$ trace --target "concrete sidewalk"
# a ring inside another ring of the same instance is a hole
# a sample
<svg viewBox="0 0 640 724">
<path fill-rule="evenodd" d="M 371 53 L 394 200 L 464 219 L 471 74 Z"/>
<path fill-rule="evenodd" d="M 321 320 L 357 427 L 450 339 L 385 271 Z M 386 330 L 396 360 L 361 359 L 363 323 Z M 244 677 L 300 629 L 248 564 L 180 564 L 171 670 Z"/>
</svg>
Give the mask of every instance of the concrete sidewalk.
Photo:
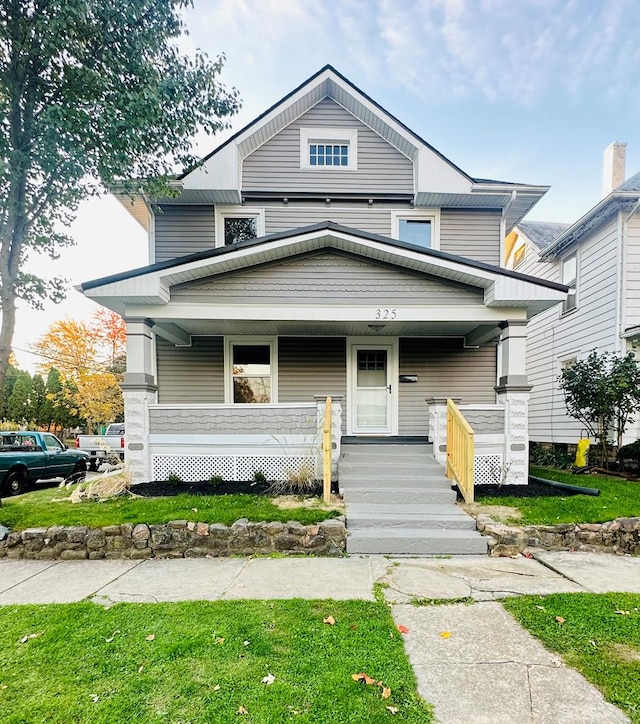
<svg viewBox="0 0 640 724">
<path fill-rule="evenodd" d="M 0 605 L 36 603 L 64 603 L 88 599 L 105 606 L 124 601 L 147 602 L 201 600 L 320 598 L 373 600 L 374 583 L 380 583 L 397 623 L 411 629 L 403 639 L 423 696 L 434 705 L 441 724 L 523 723 L 544 724 L 595 721 L 605 724 L 629 721 L 620 711 L 605 702 L 599 692 L 520 627 L 496 601 L 510 595 L 570 592 L 640 591 L 640 559 L 592 553 L 538 553 L 538 560 L 463 556 L 451 558 L 393 558 L 370 556 L 344 558 L 224 559 L 57 561 L 0 560 Z M 412 604 L 431 599 L 451 599 L 452 604 L 426 607 Z M 472 606 L 455 603 L 461 599 L 475 599 L 479 604 Z M 439 634 L 446 629 L 452 635 L 444 640 Z"/>
</svg>

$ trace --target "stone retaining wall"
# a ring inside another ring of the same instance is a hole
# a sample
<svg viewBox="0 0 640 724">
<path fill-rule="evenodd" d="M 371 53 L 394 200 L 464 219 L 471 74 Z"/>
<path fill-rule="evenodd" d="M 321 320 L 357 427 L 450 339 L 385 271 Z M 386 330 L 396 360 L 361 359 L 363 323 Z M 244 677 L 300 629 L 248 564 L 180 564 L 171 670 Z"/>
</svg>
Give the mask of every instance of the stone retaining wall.
<svg viewBox="0 0 640 724">
<path fill-rule="evenodd" d="M 172 521 L 164 525 L 130 524 L 117 525 L 100 528 L 54 526 L 49 528 L 32 528 L 19 532 L 11 532 L 0 544 L 0 558 L 49 560 L 173 558 L 263 554 L 277 552 L 285 554 L 309 554 L 325 556 L 340 556 L 346 550 L 346 530 L 344 516 L 305 526 L 298 522 L 250 522 L 246 519 L 238 520 L 230 526 L 219 524 L 197 523 L 184 520 Z"/>
<path fill-rule="evenodd" d="M 497 523 L 487 515 L 478 515 L 477 520 L 477 528 L 482 534 L 493 538 L 489 543 L 490 556 L 509 556 L 524 552 L 526 548 L 535 547 L 550 550 L 568 550 L 587 551 L 608 550 L 614 553 L 640 555 L 640 518 L 621 518 L 604 523 L 586 524 L 559 524 L 554 526 L 532 525 L 519 527 Z"/>
</svg>

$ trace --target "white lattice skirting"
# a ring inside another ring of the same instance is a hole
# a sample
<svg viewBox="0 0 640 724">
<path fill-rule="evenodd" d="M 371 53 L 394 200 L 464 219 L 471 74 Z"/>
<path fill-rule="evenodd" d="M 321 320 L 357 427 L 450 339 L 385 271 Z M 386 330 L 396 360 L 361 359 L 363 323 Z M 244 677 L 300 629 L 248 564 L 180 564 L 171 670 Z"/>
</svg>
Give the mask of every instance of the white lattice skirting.
<svg viewBox="0 0 640 724">
<path fill-rule="evenodd" d="M 505 480 L 502 480 L 503 468 L 503 456 L 500 454 L 490 454 L 486 455 L 476 455 L 474 459 L 474 482 L 476 485 L 489 484 L 499 484 Z"/>
<path fill-rule="evenodd" d="M 317 460 L 315 456 L 256 456 L 234 455 L 153 455 L 153 475 L 155 480 L 167 480 L 171 474 L 176 475 L 185 482 L 194 482 L 208 480 L 214 476 L 219 476 L 225 481 L 244 481 L 253 480 L 256 472 L 262 472 L 267 480 L 274 481 L 286 480 L 293 475 L 297 475 L 304 469 L 313 471 L 313 477 L 317 477 Z"/>
</svg>

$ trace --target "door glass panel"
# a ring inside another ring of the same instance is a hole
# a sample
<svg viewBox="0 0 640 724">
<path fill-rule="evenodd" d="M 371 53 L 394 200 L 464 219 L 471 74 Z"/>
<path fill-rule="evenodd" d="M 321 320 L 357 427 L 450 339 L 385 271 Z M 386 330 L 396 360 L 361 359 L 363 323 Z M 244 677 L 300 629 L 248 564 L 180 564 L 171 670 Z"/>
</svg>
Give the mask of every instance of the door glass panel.
<svg viewBox="0 0 640 724">
<path fill-rule="evenodd" d="M 271 399 L 271 366 L 270 362 L 271 354 L 270 345 L 233 345 L 233 403 L 269 403 Z"/>
<path fill-rule="evenodd" d="M 374 430 L 386 430 L 388 423 L 388 399 L 389 395 L 387 387 L 387 350 L 357 350 L 356 408 L 356 424 L 359 431 Z"/>
</svg>

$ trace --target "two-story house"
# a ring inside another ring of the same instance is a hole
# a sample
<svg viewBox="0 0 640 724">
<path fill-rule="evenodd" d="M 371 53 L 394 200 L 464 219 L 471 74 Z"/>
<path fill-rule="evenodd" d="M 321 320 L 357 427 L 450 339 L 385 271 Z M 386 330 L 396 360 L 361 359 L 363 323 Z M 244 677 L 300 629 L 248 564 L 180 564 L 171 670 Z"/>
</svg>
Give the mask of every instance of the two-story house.
<svg viewBox="0 0 640 724">
<path fill-rule="evenodd" d="M 578 359 L 584 359 L 593 351 L 626 354 L 640 338 L 640 173 L 624 181 L 626 144 L 613 143 L 605 150 L 603 174 L 603 199 L 573 224 L 553 224 L 541 222 L 521 222 L 506 238 L 506 264 L 512 269 L 567 284 L 572 290 L 563 303 L 536 316 L 529 323 L 527 354 L 527 372 L 532 389 L 529 407 L 529 431 L 532 442 L 575 443 L 582 434 L 580 423 L 567 415 L 564 396 L 559 384 L 560 371 Z M 627 430 L 626 442 L 638 439 L 640 432 L 637 422 Z"/>
<path fill-rule="evenodd" d="M 527 407 L 529 387 L 524 364 L 527 320 L 566 298 L 566 286 L 501 267 L 502 240 L 546 192 L 546 187 L 472 178 L 328 65 L 214 150 L 201 166 L 176 178 L 174 198 L 122 197 L 123 204 L 149 232 L 150 266 L 82 284 L 84 294 L 124 316 L 128 332 L 127 370 L 123 384 L 127 430 L 127 460 L 136 481 L 165 478 L 172 471 L 185 480 L 211 477 L 250 479 L 256 470 L 277 478 L 296 465 L 315 462 L 323 400 L 332 395 L 335 457 L 344 437 L 413 437 L 433 443 L 437 459 L 444 460 L 446 439 L 444 400 L 455 397 L 476 433 L 476 482 L 492 482 L 502 470 L 512 482 L 527 483 Z"/>
</svg>

